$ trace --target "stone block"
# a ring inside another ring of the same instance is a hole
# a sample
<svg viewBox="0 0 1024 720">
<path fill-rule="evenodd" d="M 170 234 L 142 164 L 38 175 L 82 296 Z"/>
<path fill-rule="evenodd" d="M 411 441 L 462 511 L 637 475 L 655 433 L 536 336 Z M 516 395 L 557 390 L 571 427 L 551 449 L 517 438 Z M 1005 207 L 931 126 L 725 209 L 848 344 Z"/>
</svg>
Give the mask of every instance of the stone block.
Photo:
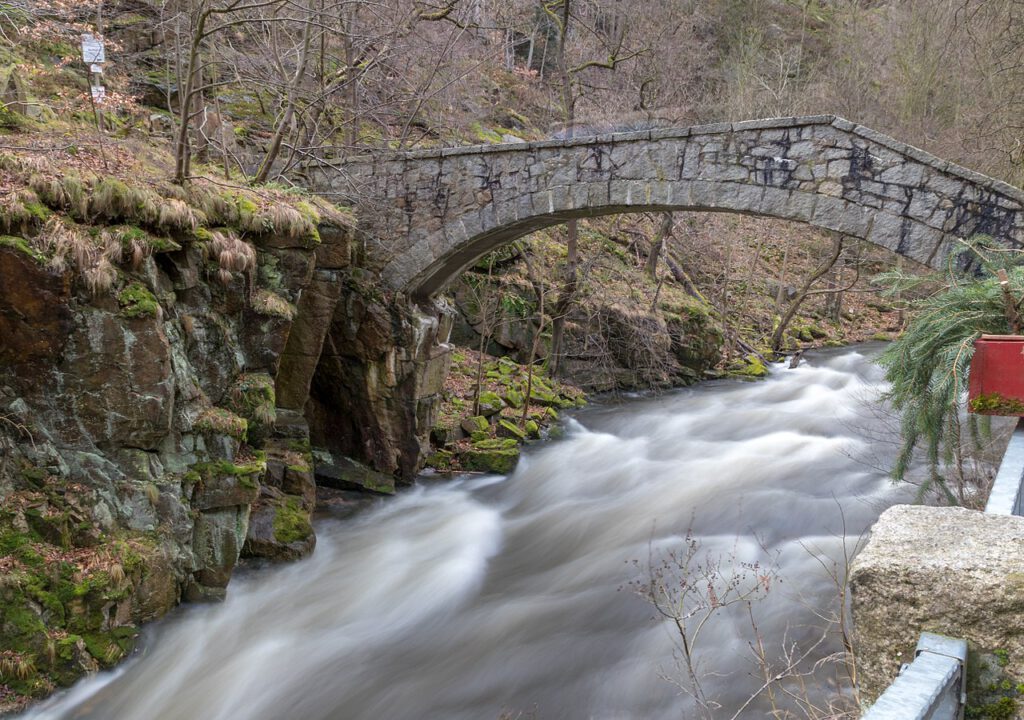
<svg viewBox="0 0 1024 720">
<path fill-rule="evenodd" d="M 788 158 L 798 159 L 811 158 L 816 156 L 823 151 L 813 140 L 802 140 L 791 145 L 786 152 L 785 156 Z M 778 154 L 776 152 L 771 154 Z"/>
<path fill-rule="evenodd" d="M 722 162 L 721 156 L 718 163 L 710 164 L 706 164 L 702 166 L 699 175 L 700 179 L 730 182 L 742 182 L 747 181 L 750 177 L 750 171 L 745 167 L 740 164 L 736 164 L 729 162 Z"/>
<path fill-rule="evenodd" d="M 956 507 L 895 506 L 883 513 L 872 529 L 869 542 L 854 560 L 851 573 L 852 606 L 862 700 L 871 703 L 895 677 L 902 663 L 911 660 L 920 632 L 925 631 L 967 639 L 973 655 L 999 650 L 1005 652 L 1006 672 L 1013 685 L 1024 680 L 1024 576 L 1019 562 L 1024 552 L 1024 517 L 992 515 Z"/>
<path fill-rule="evenodd" d="M 731 208 L 737 211 L 748 212 L 759 212 L 764 206 L 762 200 L 767 190 L 778 190 L 775 188 L 767 188 L 755 185 L 738 185 L 735 196 L 731 204 Z"/>
<path fill-rule="evenodd" d="M 260 488 L 260 479 L 266 467 L 261 465 L 251 468 L 251 472 L 246 472 L 245 466 L 235 466 L 226 461 L 216 461 L 204 465 L 200 471 L 202 478 L 195 484 L 191 504 L 191 508 L 203 511 L 227 507 L 249 505 L 258 497 Z"/>
<path fill-rule="evenodd" d="M 194 577 L 199 584 L 211 588 L 225 588 L 228 582 L 239 557 L 248 529 L 250 507 L 246 505 L 239 507 L 230 507 L 199 513 L 194 524 L 192 545 L 194 556 L 195 570 Z"/>
<path fill-rule="evenodd" d="M 302 410 L 309 395 L 309 389 L 341 291 L 341 282 L 339 278 L 329 276 L 325 278 L 315 278 L 313 282 L 300 296 L 296 317 L 292 325 L 283 352 L 275 381 L 277 404 L 283 408 Z"/>
<path fill-rule="evenodd" d="M 926 167 L 917 163 L 903 163 L 888 168 L 884 170 L 879 174 L 877 179 L 882 182 L 911 187 L 918 187 L 924 183 L 926 176 Z"/>
<path fill-rule="evenodd" d="M 813 211 L 811 219 L 811 224 L 831 230 L 840 231 L 842 224 L 846 203 L 841 199 L 819 195 Z"/>
<path fill-rule="evenodd" d="M 295 495 L 284 494 L 276 497 L 263 498 L 252 508 L 247 534 L 242 551 L 245 556 L 262 558 L 275 562 L 295 561 L 312 553 L 316 540 L 311 522 L 310 509 L 302 498 Z"/>
</svg>

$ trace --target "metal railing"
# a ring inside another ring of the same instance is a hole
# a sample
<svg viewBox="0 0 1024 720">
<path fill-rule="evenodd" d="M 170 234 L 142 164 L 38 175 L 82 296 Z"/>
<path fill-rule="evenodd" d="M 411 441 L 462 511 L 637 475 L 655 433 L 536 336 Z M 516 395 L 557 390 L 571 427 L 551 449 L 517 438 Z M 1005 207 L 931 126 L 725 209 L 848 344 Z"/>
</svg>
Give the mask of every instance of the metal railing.
<svg viewBox="0 0 1024 720">
<path fill-rule="evenodd" d="M 1024 418 L 1020 419 L 1014 430 L 1000 465 L 985 508 L 986 513 L 1005 515 L 1022 515 L 1022 497 L 1021 486 L 1024 479 Z"/>
<path fill-rule="evenodd" d="M 965 676 L 967 645 L 965 640 L 922 632 L 912 663 L 903 666 L 898 677 L 863 716 L 861 720 L 962 720 L 966 703 Z M 987 514 L 1024 516 L 1024 416 L 1014 430 L 1002 459 L 985 508 Z"/>
<path fill-rule="evenodd" d="M 913 662 L 903 666 L 898 677 L 863 716 L 861 720 L 963 720 L 966 700 L 966 672 L 967 640 L 947 637 L 931 633 L 922 633 L 916 649 Z"/>
</svg>

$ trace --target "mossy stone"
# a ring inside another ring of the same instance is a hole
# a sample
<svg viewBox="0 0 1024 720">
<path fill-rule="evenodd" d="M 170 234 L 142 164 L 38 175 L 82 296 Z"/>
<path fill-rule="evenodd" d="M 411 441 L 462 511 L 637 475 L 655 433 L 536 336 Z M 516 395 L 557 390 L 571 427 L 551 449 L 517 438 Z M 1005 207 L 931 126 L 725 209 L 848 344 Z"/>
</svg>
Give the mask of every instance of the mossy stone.
<svg viewBox="0 0 1024 720">
<path fill-rule="evenodd" d="M 520 409 L 523 407 L 525 400 L 524 394 L 515 388 L 509 388 L 505 390 L 503 398 L 509 407 Z"/>
<path fill-rule="evenodd" d="M 515 439 L 509 438 L 486 438 L 472 443 L 472 449 L 485 450 L 504 450 L 517 448 L 518 443 Z"/>
<path fill-rule="evenodd" d="M 156 297 L 142 283 L 132 282 L 118 293 L 118 301 L 121 307 L 122 314 L 129 318 L 153 318 L 158 316 L 160 307 Z"/>
<path fill-rule="evenodd" d="M 425 461 L 426 465 L 433 468 L 438 471 L 443 472 L 449 472 L 452 466 L 453 452 L 446 450 L 438 450 L 427 457 Z"/>
<path fill-rule="evenodd" d="M 514 422 L 506 419 L 500 419 L 496 426 L 498 434 L 508 438 L 512 438 L 524 442 L 527 438 L 527 434 L 524 430 L 519 428 Z"/>
<path fill-rule="evenodd" d="M 471 435 L 477 432 L 486 432 L 489 430 L 490 424 L 487 418 L 481 415 L 464 418 L 461 422 L 461 427 L 466 433 Z"/>
<path fill-rule="evenodd" d="M 741 362 L 730 368 L 730 374 L 737 377 L 756 378 L 760 378 L 768 375 L 768 368 L 755 354 L 748 354 Z"/>
<path fill-rule="evenodd" d="M 480 413 L 484 416 L 490 416 L 498 413 L 505 407 L 505 403 L 499 395 L 492 391 L 485 391 L 480 393 L 479 400 Z"/>
<path fill-rule="evenodd" d="M 506 449 L 488 449 L 473 447 L 462 454 L 461 458 L 464 469 L 468 470 L 501 474 L 508 474 L 514 469 L 519 457 L 519 447 L 514 447 Z M 512 441 L 514 446 L 516 441 Z"/>
<path fill-rule="evenodd" d="M 313 533 L 309 512 L 303 508 L 301 498 L 294 496 L 288 496 L 285 501 L 277 507 L 273 522 L 274 538 L 279 542 L 287 544 L 294 542 L 308 540 Z"/>
</svg>

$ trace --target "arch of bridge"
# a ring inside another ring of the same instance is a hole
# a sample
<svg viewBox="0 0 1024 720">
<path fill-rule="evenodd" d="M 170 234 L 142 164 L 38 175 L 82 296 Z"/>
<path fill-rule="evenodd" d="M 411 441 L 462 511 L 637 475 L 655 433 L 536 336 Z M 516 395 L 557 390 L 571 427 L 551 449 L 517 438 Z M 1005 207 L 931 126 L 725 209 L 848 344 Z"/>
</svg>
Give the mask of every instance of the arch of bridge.
<svg viewBox="0 0 1024 720">
<path fill-rule="evenodd" d="M 408 152 L 346 167 L 346 185 L 357 185 L 361 222 L 369 240 L 371 259 L 388 286 L 414 297 L 429 297 L 482 255 L 528 233 L 570 219 L 616 213 L 670 210 L 737 212 L 798 221 L 865 240 L 936 268 L 943 262 L 957 238 L 985 233 L 1012 247 L 1024 247 L 1024 191 L 960 167 L 870 129 L 830 115 L 761 120 L 534 142 Z"/>
</svg>

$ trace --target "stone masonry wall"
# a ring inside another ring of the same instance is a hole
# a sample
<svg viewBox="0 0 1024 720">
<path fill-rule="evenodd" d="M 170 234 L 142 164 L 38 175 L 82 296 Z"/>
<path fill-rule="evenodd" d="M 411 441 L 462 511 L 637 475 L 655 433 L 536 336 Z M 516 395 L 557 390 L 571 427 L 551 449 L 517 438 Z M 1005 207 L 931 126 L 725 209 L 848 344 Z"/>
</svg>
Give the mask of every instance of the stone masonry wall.
<svg viewBox="0 0 1024 720">
<path fill-rule="evenodd" d="M 865 127 L 831 116 L 763 120 L 552 141 L 420 151 L 377 157 L 319 177 L 314 181 L 361 207 L 372 260 L 390 288 L 416 296 L 431 296 L 480 255 L 531 231 L 576 217 L 651 210 L 704 210 L 757 214 L 796 221 L 862 238 L 924 264 L 940 265 L 958 238 L 985 232 L 1012 247 L 1024 247 L 1024 194 L 1019 189 L 959 167 Z"/>
</svg>

